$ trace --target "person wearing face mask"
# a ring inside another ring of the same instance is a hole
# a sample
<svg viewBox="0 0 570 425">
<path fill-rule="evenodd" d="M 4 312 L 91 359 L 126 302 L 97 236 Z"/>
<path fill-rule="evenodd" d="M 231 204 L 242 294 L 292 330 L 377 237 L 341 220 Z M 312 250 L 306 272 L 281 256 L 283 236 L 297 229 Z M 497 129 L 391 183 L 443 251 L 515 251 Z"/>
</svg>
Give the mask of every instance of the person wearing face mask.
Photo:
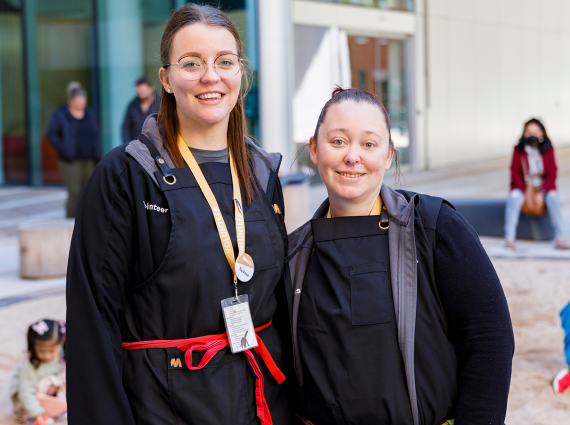
<svg viewBox="0 0 570 425">
<path fill-rule="evenodd" d="M 246 60 L 236 27 L 220 9 L 189 3 L 172 13 L 161 40 L 159 77 L 163 86 L 159 111 L 147 118 L 137 139 L 108 152 L 96 169 L 80 202 L 70 252 L 67 281 L 67 331 L 68 423 L 147 425 L 291 424 L 291 412 L 284 385 L 290 338 L 285 286 L 282 276 L 286 245 L 283 197 L 278 177 L 281 155 L 263 151 L 246 136 L 242 84 Z"/>
<path fill-rule="evenodd" d="M 309 146 L 311 160 L 317 166 L 329 196 L 318 209 L 311 220 L 290 234 L 285 275 L 289 291 L 298 415 L 302 423 L 321 425 L 343 424 L 438 425 L 455 421 L 455 425 L 504 424 L 509 388 L 514 341 L 507 303 L 498 277 L 473 228 L 444 199 L 393 189 L 384 184 L 384 172 L 390 168 L 394 154 L 388 113 L 376 95 L 362 90 L 337 88 L 322 110 Z"/>
<path fill-rule="evenodd" d="M 526 122 L 523 129 L 523 133 L 518 143 L 514 148 L 511 165 L 511 189 L 507 202 L 505 214 L 505 246 L 510 249 L 515 249 L 516 231 L 524 198 L 527 183 L 533 185 L 538 191 L 536 201 L 539 205 L 545 203 L 555 232 L 555 249 L 569 249 L 564 238 L 564 233 L 561 203 L 556 191 L 556 182 L 557 168 L 554 153 L 554 149 L 543 124 L 537 119 L 533 118 Z"/>
</svg>

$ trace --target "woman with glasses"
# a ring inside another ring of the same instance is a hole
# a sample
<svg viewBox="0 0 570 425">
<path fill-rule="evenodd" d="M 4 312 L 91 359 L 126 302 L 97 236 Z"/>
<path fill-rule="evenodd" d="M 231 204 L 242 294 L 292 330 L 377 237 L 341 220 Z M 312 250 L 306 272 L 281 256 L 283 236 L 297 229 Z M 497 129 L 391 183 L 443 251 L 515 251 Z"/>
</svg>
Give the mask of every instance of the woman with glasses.
<svg viewBox="0 0 570 425">
<path fill-rule="evenodd" d="M 290 424 L 290 411 L 284 388 L 284 369 L 289 335 L 284 283 L 282 279 L 286 237 L 282 194 L 277 174 L 282 156 L 261 151 L 246 135 L 242 88 L 245 60 L 237 30 L 230 20 L 216 8 L 188 3 L 171 15 L 162 38 L 160 78 L 163 88 L 159 112 L 147 118 L 139 138 L 108 153 L 97 168 L 80 203 L 69 261 L 68 284 L 68 414 L 70 423 L 111 424 Z"/>
</svg>

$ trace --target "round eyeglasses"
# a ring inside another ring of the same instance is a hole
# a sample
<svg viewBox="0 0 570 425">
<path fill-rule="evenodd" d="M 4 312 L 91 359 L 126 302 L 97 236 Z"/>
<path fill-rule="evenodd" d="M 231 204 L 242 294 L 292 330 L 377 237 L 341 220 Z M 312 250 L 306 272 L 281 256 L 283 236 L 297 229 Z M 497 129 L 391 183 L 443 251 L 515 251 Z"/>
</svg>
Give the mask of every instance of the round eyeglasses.
<svg viewBox="0 0 570 425">
<path fill-rule="evenodd" d="M 201 78 L 205 75 L 208 65 L 209 64 L 199 57 L 191 56 L 187 56 L 180 59 L 179 62 L 164 65 L 164 69 L 171 65 L 177 65 L 180 73 L 183 78 L 187 80 L 197 80 Z M 227 53 L 217 57 L 213 63 L 213 68 L 220 78 L 230 78 L 236 76 L 241 69 L 243 60 L 237 55 L 232 53 Z"/>
</svg>

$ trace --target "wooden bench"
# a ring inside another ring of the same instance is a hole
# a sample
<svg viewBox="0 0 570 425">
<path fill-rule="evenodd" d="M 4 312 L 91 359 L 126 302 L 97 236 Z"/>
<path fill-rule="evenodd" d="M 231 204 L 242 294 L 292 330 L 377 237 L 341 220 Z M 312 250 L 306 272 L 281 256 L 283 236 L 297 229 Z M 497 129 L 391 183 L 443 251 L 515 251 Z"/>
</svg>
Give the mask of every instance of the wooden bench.
<svg viewBox="0 0 570 425">
<path fill-rule="evenodd" d="M 486 199 L 456 199 L 454 200 L 449 200 L 455 207 L 458 212 L 470 223 L 480 236 L 497 236 L 504 237 L 504 231 L 506 200 Z M 549 215 L 539 218 L 534 218 L 521 214 L 519 220 L 516 237 L 518 239 L 543 240 L 552 240 L 554 237 L 554 230 L 551 223 Z"/>
<path fill-rule="evenodd" d="M 22 225 L 18 230 L 19 235 L 20 257 L 20 274 L 21 278 L 34 279 L 61 277 L 66 275 L 68 258 L 74 223 L 74 219 L 58 219 Z"/>
</svg>

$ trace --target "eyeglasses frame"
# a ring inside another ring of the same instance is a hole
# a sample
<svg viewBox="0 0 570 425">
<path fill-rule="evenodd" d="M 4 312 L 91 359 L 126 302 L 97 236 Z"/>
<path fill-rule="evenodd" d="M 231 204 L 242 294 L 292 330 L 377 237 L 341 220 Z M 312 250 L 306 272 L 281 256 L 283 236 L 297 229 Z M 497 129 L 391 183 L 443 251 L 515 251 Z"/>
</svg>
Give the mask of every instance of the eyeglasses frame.
<svg viewBox="0 0 570 425">
<path fill-rule="evenodd" d="M 214 62 L 208 63 L 202 58 L 198 56 L 187 55 L 180 58 L 178 62 L 174 63 L 171 63 L 163 65 L 163 68 L 166 68 L 172 65 L 176 65 L 182 77 L 183 78 L 189 81 L 195 81 L 200 79 L 206 74 L 209 64 L 213 65 L 214 72 L 221 78 L 225 78 L 219 75 L 216 68 L 215 63 L 220 57 L 227 55 L 233 55 L 237 57 L 239 61 L 240 65 L 240 69 L 243 69 L 243 59 L 236 54 L 232 53 L 224 53 L 215 58 Z M 183 76 L 180 68 L 179 67 L 180 61 L 187 57 L 195 57 L 201 60 L 205 64 L 204 73 L 200 77 L 192 80 L 188 79 Z M 224 77 L 227 78 L 232 78 L 239 73 L 239 69 L 233 77 Z"/>
</svg>

